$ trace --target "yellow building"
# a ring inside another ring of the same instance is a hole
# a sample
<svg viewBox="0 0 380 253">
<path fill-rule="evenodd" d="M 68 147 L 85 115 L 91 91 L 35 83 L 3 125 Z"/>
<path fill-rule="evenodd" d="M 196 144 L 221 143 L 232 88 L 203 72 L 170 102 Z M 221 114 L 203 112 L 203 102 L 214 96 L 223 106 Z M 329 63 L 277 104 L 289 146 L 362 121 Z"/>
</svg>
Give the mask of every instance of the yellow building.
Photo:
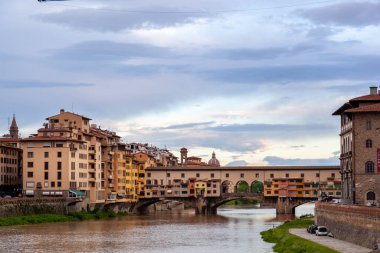
<svg viewBox="0 0 380 253">
<path fill-rule="evenodd" d="M 133 158 L 137 166 L 138 172 L 138 177 L 137 181 L 138 187 L 137 192 L 138 196 L 144 197 L 145 193 L 146 179 L 146 174 L 145 169 L 149 167 L 155 167 L 156 165 L 154 158 L 152 156 L 142 152 L 139 152 L 135 154 L 134 153 Z"/>
<path fill-rule="evenodd" d="M 195 188 L 194 197 L 196 197 L 200 196 L 207 197 L 207 188 L 208 180 L 197 180 L 196 182 L 195 180 L 195 185 L 194 190 Z"/>
</svg>

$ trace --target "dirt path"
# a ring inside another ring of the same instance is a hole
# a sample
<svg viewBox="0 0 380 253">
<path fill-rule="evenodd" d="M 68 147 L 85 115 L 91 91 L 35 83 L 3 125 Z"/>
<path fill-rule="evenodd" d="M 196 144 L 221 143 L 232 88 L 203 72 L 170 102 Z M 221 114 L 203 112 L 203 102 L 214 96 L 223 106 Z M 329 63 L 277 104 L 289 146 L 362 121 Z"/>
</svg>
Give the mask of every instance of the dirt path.
<svg viewBox="0 0 380 253">
<path fill-rule="evenodd" d="M 316 236 L 312 234 L 307 233 L 306 229 L 290 229 L 289 232 L 300 237 L 320 244 L 343 253 L 367 253 L 372 252 L 372 250 L 364 247 L 360 246 L 344 241 L 329 237 L 325 236 Z"/>
</svg>

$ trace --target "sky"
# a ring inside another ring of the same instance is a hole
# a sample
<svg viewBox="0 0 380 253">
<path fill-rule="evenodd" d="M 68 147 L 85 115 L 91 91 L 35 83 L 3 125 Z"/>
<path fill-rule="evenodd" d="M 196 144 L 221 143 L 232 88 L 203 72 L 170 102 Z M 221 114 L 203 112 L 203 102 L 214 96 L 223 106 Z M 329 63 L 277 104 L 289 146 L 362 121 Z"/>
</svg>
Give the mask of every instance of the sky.
<svg viewBox="0 0 380 253">
<path fill-rule="evenodd" d="M 339 118 L 330 115 L 348 99 L 369 93 L 369 86 L 378 86 L 380 79 L 380 1 L 357 1 L 243 0 L 176 1 L 172 0 L 81 0 L 42 2 L 35 0 L 0 1 L 0 88 L 1 95 L 0 118 L 0 132 L 7 133 L 8 118 L 15 114 L 23 137 L 33 134 L 42 126 L 46 117 L 57 114 L 61 108 L 92 118 L 93 123 L 116 132 L 127 142 L 149 143 L 173 151 L 177 156 L 180 147 L 188 147 L 189 155 L 202 157 L 206 163 L 214 150 L 222 165 L 339 165 Z"/>
</svg>

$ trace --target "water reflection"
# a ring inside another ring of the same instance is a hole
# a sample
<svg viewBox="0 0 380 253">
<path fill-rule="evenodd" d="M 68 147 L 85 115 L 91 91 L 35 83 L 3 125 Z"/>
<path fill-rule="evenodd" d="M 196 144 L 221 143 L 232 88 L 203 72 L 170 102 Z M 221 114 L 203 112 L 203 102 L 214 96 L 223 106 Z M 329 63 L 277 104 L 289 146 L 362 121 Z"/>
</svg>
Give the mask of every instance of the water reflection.
<svg viewBox="0 0 380 253">
<path fill-rule="evenodd" d="M 218 215 L 212 216 L 204 216 L 194 215 L 194 211 L 190 210 L 180 213 L 159 213 L 143 216 L 124 217 L 108 220 L 91 221 L 11 227 L 7 228 L 0 228 L 0 252 L 135 252 L 139 253 L 152 252 L 179 252 L 183 253 L 204 252 L 216 252 L 220 253 L 231 252 L 245 252 L 266 253 L 273 252 L 270 244 L 263 242 L 260 236 L 260 232 L 281 224 L 280 220 L 288 219 L 292 217 L 276 216 L 275 209 L 245 209 L 226 207 L 218 209 Z"/>
</svg>

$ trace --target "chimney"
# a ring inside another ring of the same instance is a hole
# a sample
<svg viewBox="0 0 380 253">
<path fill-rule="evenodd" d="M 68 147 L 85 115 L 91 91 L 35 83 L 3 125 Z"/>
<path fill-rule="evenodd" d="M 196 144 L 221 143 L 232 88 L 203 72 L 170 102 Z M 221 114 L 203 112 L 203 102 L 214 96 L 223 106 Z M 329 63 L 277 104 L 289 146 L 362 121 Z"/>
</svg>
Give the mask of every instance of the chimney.
<svg viewBox="0 0 380 253">
<path fill-rule="evenodd" d="M 371 86 L 370 89 L 370 95 L 377 95 L 377 90 L 378 92 L 377 86 Z"/>
<path fill-rule="evenodd" d="M 60 113 L 64 113 L 66 111 L 64 109 L 60 109 Z"/>
</svg>

